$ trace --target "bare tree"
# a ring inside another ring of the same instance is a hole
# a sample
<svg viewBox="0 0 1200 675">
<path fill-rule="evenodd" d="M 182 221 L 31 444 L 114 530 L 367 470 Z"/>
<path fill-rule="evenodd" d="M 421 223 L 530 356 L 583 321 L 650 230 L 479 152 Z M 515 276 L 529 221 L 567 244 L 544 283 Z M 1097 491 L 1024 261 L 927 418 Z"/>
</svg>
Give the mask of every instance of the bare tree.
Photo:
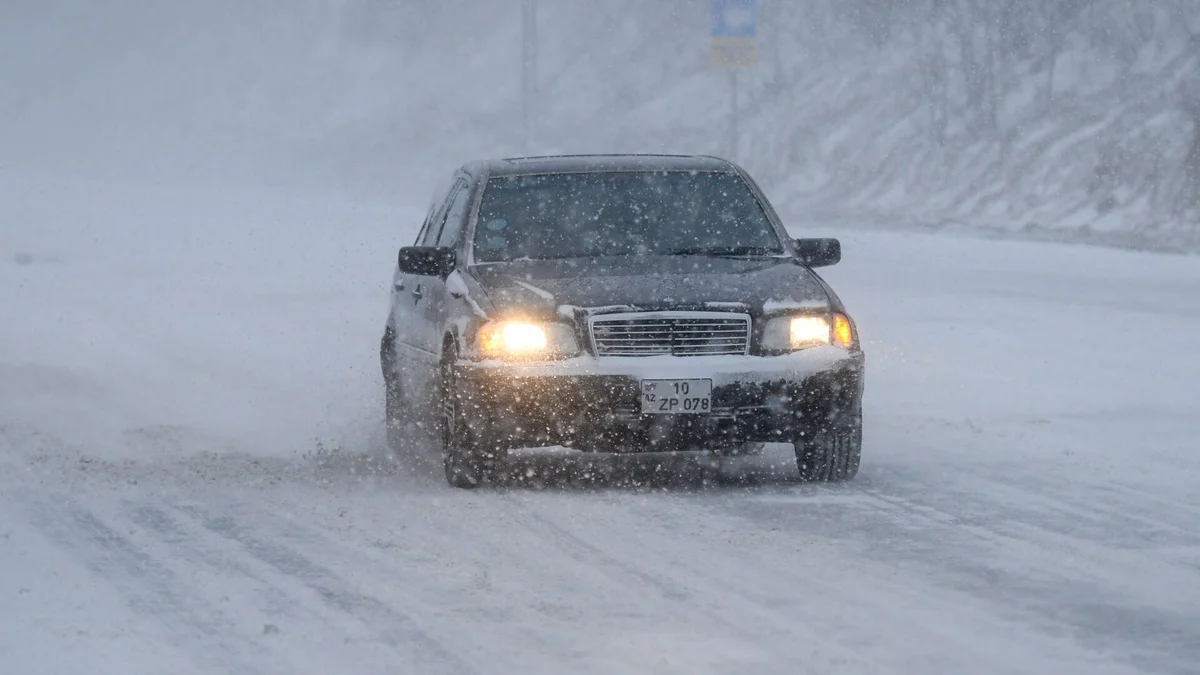
<svg viewBox="0 0 1200 675">
<path fill-rule="evenodd" d="M 952 36 L 965 91 L 965 104 L 972 126 L 977 130 L 991 131 L 991 126 L 987 108 L 991 99 L 989 90 L 991 69 L 989 52 L 992 26 L 986 20 L 988 0 L 949 0 L 943 4 L 948 32 Z"/>
<path fill-rule="evenodd" d="M 920 65 L 926 97 L 928 102 L 928 127 L 935 143 L 940 147 L 945 145 L 946 141 L 949 112 L 949 94 L 947 64 L 943 45 L 934 39 L 922 56 Z"/>
<path fill-rule="evenodd" d="M 1077 29 L 1079 17 L 1092 4 L 1094 0 L 1058 0 L 1053 2 L 1046 2 L 1041 8 L 1040 18 L 1043 23 L 1046 47 L 1046 80 L 1044 90 L 1044 110 L 1048 113 L 1054 108 L 1054 100 L 1055 76 L 1060 55 L 1071 32 Z"/>
<path fill-rule="evenodd" d="M 932 0 L 922 8 L 914 28 L 918 35 L 918 43 L 924 45 L 919 58 L 919 65 L 928 115 L 928 127 L 933 140 L 940 148 L 946 144 L 950 109 L 949 65 L 947 55 L 948 47 L 946 37 L 949 32 L 947 26 L 947 9 L 945 0 Z"/>
<path fill-rule="evenodd" d="M 1200 11 L 1191 0 L 1177 0 L 1172 7 L 1172 19 L 1187 35 L 1187 57 L 1192 77 L 1181 82 L 1181 104 L 1192 121 L 1192 140 L 1188 151 L 1184 159 L 1182 188 L 1178 194 L 1176 210 L 1178 215 L 1182 216 L 1190 214 L 1200 222 Z"/>
</svg>

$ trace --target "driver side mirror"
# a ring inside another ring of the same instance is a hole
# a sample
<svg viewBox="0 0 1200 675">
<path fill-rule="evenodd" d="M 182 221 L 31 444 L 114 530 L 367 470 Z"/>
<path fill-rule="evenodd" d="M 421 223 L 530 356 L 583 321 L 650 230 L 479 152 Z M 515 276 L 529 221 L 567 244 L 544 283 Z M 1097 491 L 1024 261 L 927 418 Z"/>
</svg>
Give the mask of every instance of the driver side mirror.
<svg viewBox="0 0 1200 675">
<path fill-rule="evenodd" d="M 400 249 L 398 256 L 398 266 L 401 272 L 421 276 L 447 277 L 456 265 L 456 257 L 454 249 L 422 246 L 408 246 Z"/>
<path fill-rule="evenodd" d="M 814 268 L 834 265 L 841 261 L 841 245 L 839 240 L 835 238 L 801 238 L 792 240 L 798 258 L 806 265 Z"/>
</svg>

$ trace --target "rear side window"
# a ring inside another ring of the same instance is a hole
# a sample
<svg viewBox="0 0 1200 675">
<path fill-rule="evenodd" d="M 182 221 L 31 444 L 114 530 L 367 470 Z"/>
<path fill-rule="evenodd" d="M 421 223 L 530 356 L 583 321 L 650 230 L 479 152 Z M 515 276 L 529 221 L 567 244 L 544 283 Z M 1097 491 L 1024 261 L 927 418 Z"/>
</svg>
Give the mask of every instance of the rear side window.
<svg viewBox="0 0 1200 675">
<path fill-rule="evenodd" d="M 445 221 L 445 217 L 451 200 L 463 181 L 455 176 L 435 192 L 429 213 L 416 242 L 416 246 L 434 246 L 438 239 Z"/>
<path fill-rule="evenodd" d="M 432 222 L 437 209 L 436 205 L 431 206 L 419 231 L 414 242 L 413 246 L 420 246 L 425 239 L 428 232 L 430 231 Z"/>
<path fill-rule="evenodd" d="M 428 227 L 425 229 L 419 244 L 421 246 L 434 246 L 444 221 L 446 211 L 445 205 L 441 205 L 437 209 L 431 216 Z"/>
<path fill-rule="evenodd" d="M 437 247 L 451 247 L 456 245 L 469 204 L 471 191 L 465 182 L 460 181 L 457 191 L 447 212 L 441 232 L 437 239 Z"/>
</svg>

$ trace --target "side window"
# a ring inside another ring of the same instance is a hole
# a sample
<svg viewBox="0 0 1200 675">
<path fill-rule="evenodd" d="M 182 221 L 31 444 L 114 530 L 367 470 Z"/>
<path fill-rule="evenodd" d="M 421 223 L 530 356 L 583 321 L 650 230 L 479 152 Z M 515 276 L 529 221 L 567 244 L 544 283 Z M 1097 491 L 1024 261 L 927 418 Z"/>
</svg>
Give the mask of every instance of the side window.
<svg viewBox="0 0 1200 675">
<path fill-rule="evenodd" d="M 416 246 L 420 246 L 430 228 L 432 221 L 437 209 L 436 205 L 431 207 L 417 235 L 413 245 Z"/>
<path fill-rule="evenodd" d="M 447 207 L 454 195 L 458 185 L 456 176 L 452 176 L 450 180 L 440 184 L 432 196 L 431 204 L 424 223 L 414 245 L 419 246 L 433 246 L 442 227 Z"/>
<path fill-rule="evenodd" d="M 455 246 L 463 225 L 470 200 L 471 191 L 465 182 L 460 181 L 458 190 L 448 210 L 441 233 L 437 239 L 437 246 L 442 247 L 450 247 Z"/>
<path fill-rule="evenodd" d="M 446 211 L 445 204 L 438 206 L 431 214 L 428 222 L 428 226 L 424 231 L 419 246 L 433 246 L 443 223 Z"/>
<path fill-rule="evenodd" d="M 447 212 L 456 197 L 461 191 L 461 182 L 455 182 L 446 196 L 445 200 L 438 206 L 430 221 L 429 228 L 425 231 L 421 241 L 421 246 L 435 246 L 441 232 L 446 221 Z"/>
</svg>

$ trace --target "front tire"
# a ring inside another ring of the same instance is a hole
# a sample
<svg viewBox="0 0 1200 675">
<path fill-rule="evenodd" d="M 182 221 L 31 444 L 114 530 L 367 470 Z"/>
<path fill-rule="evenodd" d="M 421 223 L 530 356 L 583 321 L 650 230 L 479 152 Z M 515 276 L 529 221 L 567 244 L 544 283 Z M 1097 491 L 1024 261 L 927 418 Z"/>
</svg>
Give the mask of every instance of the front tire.
<svg viewBox="0 0 1200 675">
<path fill-rule="evenodd" d="M 472 489 L 495 477 L 498 467 L 503 460 L 502 454 L 488 438 L 484 430 L 474 428 L 469 424 L 463 409 L 463 396 L 457 387 L 453 364 L 456 359 L 452 351 L 442 366 L 440 385 L 443 457 L 445 475 L 448 485 L 462 489 Z"/>
<path fill-rule="evenodd" d="M 861 403 L 857 403 L 851 411 L 837 415 L 817 428 L 809 430 L 794 442 L 797 465 L 802 480 L 808 482 L 841 482 L 853 479 L 857 474 L 861 459 L 862 441 L 862 422 Z"/>
</svg>

